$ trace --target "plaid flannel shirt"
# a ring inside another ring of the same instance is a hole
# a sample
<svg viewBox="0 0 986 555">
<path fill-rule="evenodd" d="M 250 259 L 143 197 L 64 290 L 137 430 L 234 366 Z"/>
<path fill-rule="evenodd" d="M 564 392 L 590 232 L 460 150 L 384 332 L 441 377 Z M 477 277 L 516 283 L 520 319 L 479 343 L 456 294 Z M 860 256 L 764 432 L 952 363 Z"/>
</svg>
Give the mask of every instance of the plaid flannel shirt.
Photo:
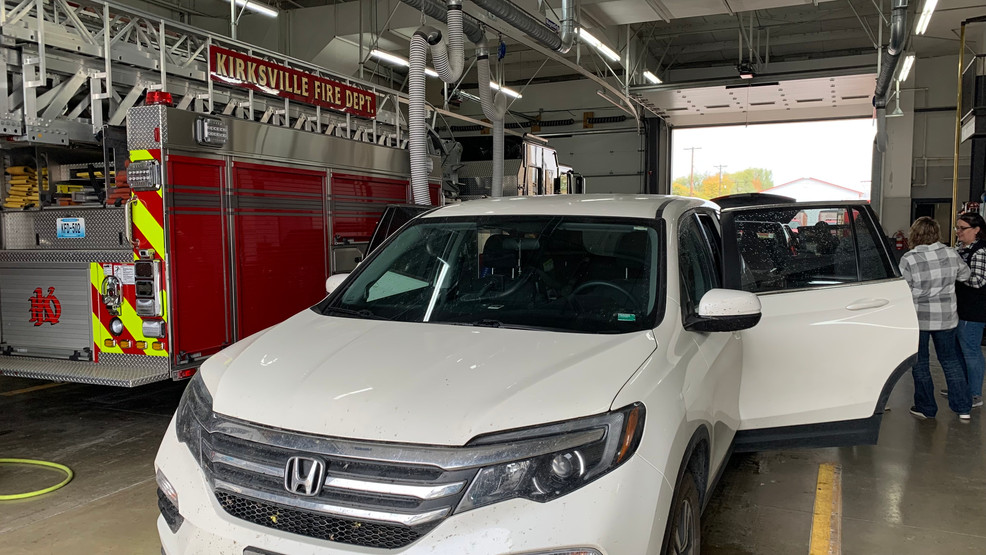
<svg viewBox="0 0 986 555">
<path fill-rule="evenodd" d="M 975 289 L 983 288 L 986 284 L 986 249 L 980 249 L 971 258 L 969 265 L 971 272 L 971 277 L 964 283 Z M 964 245 L 960 243 L 957 248 L 958 254 L 964 258 L 965 253 L 974 245 Z"/>
<path fill-rule="evenodd" d="M 970 269 L 954 250 L 937 241 L 930 245 L 920 245 L 904 254 L 900 262 L 901 273 L 910 286 L 919 321 L 919 329 L 923 331 L 937 331 L 955 328 L 958 323 L 955 281 L 968 281 L 971 274 Z"/>
</svg>

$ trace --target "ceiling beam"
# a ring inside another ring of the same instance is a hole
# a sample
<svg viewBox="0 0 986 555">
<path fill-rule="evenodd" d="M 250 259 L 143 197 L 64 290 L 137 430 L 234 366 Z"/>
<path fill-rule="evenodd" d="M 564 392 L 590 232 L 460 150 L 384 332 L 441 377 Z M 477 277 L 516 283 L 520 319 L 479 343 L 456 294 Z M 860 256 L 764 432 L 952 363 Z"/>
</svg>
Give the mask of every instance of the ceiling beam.
<svg viewBox="0 0 986 555">
<path fill-rule="evenodd" d="M 498 31 L 537 52 L 599 84 L 604 90 L 610 93 L 617 99 L 624 104 L 627 109 L 637 113 L 639 107 L 627 97 L 622 89 L 618 88 L 608 81 L 562 55 L 543 46 L 529 37 L 521 31 L 505 23 L 498 18 L 491 17 L 488 12 L 470 2 L 465 2 L 463 6 L 463 11 L 487 26 Z"/>
</svg>

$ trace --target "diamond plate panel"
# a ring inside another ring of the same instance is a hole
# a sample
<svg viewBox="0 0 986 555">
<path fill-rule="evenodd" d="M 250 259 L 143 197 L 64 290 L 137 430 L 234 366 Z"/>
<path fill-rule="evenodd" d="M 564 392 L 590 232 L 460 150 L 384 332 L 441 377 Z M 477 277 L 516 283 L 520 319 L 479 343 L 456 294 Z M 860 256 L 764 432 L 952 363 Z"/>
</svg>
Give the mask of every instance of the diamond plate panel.
<svg viewBox="0 0 986 555">
<path fill-rule="evenodd" d="M 94 251 L 66 251 L 44 250 L 13 250 L 9 251 L 0 251 L 0 264 L 9 263 L 71 263 L 108 262 L 131 263 L 134 259 L 132 250 Z"/>
<path fill-rule="evenodd" d="M 167 142 L 168 132 L 166 113 L 166 106 L 139 106 L 129 109 L 127 120 L 127 129 L 128 149 L 133 150 L 158 149 Z M 160 140 L 155 140 L 154 129 L 160 129 Z"/>
<path fill-rule="evenodd" d="M 145 364 L 138 366 L 128 362 L 104 361 L 94 363 L 20 357 L 14 356 L 0 356 L 0 375 L 101 385 L 132 387 L 165 380 L 170 378 L 170 369 L 166 360 L 159 357 L 144 357 L 129 355 L 130 359 L 155 359 L 156 365 Z M 108 354 L 100 358 L 109 359 Z"/>
<path fill-rule="evenodd" d="M 4 228 L 4 248 L 8 250 L 28 249 L 37 250 L 117 250 L 127 246 L 124 235 L 125 223 L 125 214 L 122 208 L 102 208 L 84 209 L 69 209 L 11 212 L 2 213 Z M 85 220 L 86 237 L 77 239 L 61 239 L 57 237 L 56 220 L 63 217 L 79 217 Z"/>
</svg>

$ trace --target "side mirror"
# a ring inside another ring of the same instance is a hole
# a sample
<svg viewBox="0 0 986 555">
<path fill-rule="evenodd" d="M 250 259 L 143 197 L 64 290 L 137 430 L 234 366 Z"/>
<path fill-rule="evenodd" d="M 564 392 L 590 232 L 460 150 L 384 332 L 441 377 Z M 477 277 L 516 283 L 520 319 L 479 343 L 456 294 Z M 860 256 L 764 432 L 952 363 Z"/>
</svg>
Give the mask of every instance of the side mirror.
<svg viewBox="0 0 986 555">
<path fill-rule="evenodd" d="M 688 331 L 705 332 L 732 332 L 747 329 L 756 325 L 761 317 L 761 305 L 759 299 L 755 294 L 744 291 L 717 288 L 709 291 L 703 296 L 699 306 L 698 315 L 688 317 L 684 326 Z"/>
<path fill-rule="evenodd" d="M 326 279 L 326 292 L 330 294 L 348 277 L 349 273 L 341 273 L 332 275 Z"/>
</svg>

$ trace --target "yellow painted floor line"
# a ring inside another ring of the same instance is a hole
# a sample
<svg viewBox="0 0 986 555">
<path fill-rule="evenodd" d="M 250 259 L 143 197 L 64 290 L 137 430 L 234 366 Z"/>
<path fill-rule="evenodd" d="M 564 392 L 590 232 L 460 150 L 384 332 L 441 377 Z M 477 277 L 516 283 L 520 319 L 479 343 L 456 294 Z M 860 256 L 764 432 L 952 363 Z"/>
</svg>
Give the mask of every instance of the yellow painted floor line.
<svg viewBox="0 0 986 555">
<path fill-rule="evenodd" d="M 54 383 L 50 383 L 11 391 L 5 392 L 0 393 L 0 396 L 12 396 L 31 392 L 60 386 L 65 385 L 65 382 L 58 382 Z"/>
<path fill-rule="evenodd" d="M 841 481 L 841 466 L 833 463 L 824 463 L 819 465 L 813 514 L 809 555 L 841 555 L 841 518 L 842 504 Z"/>
</svg>

